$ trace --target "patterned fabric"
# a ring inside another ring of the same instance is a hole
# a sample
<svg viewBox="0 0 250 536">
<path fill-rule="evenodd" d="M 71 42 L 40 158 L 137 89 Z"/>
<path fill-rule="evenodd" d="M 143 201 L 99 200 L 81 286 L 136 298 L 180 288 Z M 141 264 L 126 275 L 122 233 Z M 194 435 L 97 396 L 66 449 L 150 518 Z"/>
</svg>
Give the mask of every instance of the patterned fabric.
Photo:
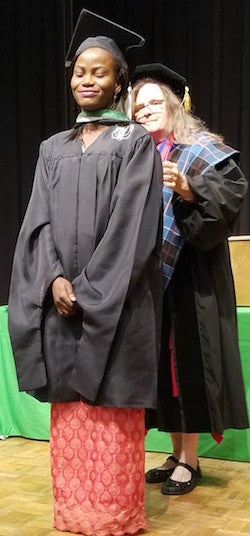
<svg viewBox="0 0 250 536">
<path fill-rule="evenodd" d="M 197 139 L 199 143 L 192 145 L 172 145 L 170 155 L 165 149 L 166 145 L 161 144 L 158 148 L 164 162 L 168 158 L 173 162 L 177 162 L 179 168 L 182 173 L 188 176 L 193 176 L 196 174 L 203 174 L 207 171 L 209 167 L 214 166 L 233 155 L 239 154 L 237 151 L 226 145 L 214 141 L 205 134 L 201 134 Z M 163 187 L 163 203 L 164 207 L 163 224 L 163 240 L 162 249 L 164 288 L 167 288 L 170 281 L 177 261 L 185 240 L 181 236 L 178 228 L 175 223 L 172 206 L 172 201 L 173 191 L 167 187 Z M 164 140 L 167 145 L 168 140 Z"/>
<path fill-rule="evenodd" d="M 171 189 L 164 186 L 163 189 L 163 233 L 162 250 L 163 272 L 163 278 L 164 288 L 167 288 L 172 276 L 175 266 L 184 243 L 184 240 L 181 236 L 178 228 L 175 222 L 172 205 L 172 199 L 173 193 Z"/>
<path fill-rule="evenodd" d="M 67 531 L 88 536 L 122 536 L 126 533 L 134 534 L 140 529 L 146 528 L 146 519 L 144 507 L 144 444 L 145 434 L 144 409 L 126 409 L 91 406 L 81 402 L 54 403 L 51 407 L 51 464 L 54 501 L 54 527 L 61 531 Z"/>
</svg>

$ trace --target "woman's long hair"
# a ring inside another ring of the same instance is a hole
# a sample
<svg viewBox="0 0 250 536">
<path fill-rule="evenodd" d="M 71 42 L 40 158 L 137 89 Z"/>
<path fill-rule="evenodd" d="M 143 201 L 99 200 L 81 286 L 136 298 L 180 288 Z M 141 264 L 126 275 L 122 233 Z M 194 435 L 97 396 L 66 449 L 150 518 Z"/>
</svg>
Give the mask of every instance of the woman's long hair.
<svg viewBox="0 0 250 536">
<path fill-rule="evenodd" d="M 167 109 L 168 117 L 166 128 L 166 138 L 171 132 L 173 133 L 175 142 L 179 144 L 188 145 L 196 143 L 202 143 L 199 136 L 202 134 L 211 139 L 218 142 L 223 142 L 222 136 L 212 132 L 210 132 L 205 123 L 199 118 L 190 112 L 186 112 L 183 106 L 182 100 L 165 84 L 158 81 L 152 78 L 145 78 L 138 81 L 134 86 L 132 90 L 132 110 L 134 110 L 137 96 L 141 87 L 147 83 L 152 83 L 158 85 L 162 90 Z"/>
</svg>

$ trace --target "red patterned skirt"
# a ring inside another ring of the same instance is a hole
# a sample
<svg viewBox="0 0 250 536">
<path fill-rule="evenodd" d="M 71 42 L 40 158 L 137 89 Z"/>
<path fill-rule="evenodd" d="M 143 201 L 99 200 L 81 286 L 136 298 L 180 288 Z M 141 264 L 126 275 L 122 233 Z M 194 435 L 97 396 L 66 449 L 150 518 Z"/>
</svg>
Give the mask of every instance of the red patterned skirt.
<svg viewBox="0 0 250 536">
<path fill-rule="evenodd" d="M 140 529 L 146 528 L 146 519 L 144 505 L 144 441 L 145 437 L 144 410 L 140 409 L 108 408 L 88 405 L 81 402 L 55 403 L 51 405 L 51 438 L 50 442 L 52 479 L 54 500 L 54 527 L 61 531 L 67 531 L 88 536 L 122 536 L 126 533 L 134 534 Z"/>
</svg>

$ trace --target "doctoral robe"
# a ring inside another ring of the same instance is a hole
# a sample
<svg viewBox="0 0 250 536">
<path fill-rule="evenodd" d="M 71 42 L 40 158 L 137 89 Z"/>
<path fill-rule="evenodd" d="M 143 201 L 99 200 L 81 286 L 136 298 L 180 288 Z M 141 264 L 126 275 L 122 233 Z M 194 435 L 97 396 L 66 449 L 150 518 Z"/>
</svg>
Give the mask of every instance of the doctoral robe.
<svg viewBox="0 0 250 536">
<path fill-rule="evenodd" d="M 213 166 L 208 167 L 202 174 L 202 161 L 196 160 L 186 176 L 190 187 L 194 195 L 194 203 L 185 202 L 178 193 L 173 195 L 173 211 L 176 223 L 184 243 L 169 284 L 164 294 L 163 307 L 162 347 L 159 368 L 158 412 L 149 410 L 147 417 L 147 427 L 157 427 L 161 430 L 175 432 L 208 432 L 221 433 L 227 428 L 243 429 L 249 427 L 238 340 L 235 292 L 227 237 L 233 233 L 236 218 L 239 213 L 247 188 L 247 182 L 237 164 L 238 156 L 236 150 L 233 158 L 225 154 L 225 158 Z M 172 334 L 174 374 L 177 386 L 178 396 L 174 396 L 172 380 L 169 337 L 170 329 Z M 179 145 L 171 152 L 170 159 L 176 162 L 186 146 Z M 207 158 L 206 145 L 201 156 Z"/>
</svg>

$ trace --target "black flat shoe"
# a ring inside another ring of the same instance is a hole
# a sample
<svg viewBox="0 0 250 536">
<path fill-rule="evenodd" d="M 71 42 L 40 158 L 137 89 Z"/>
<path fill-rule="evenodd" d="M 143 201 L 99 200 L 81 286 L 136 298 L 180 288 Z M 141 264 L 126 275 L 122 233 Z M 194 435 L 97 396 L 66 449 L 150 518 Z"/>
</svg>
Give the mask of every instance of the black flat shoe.
<svg viewBox="0 0 250 536">
<path fill-rule="evenodd" d="M 173 480 L 169 477 L 166 481 L 162 487 L 161 492 L 162 494 L 171 495 L 180 495 L 188 493 L 194 489 L 202 476 L 202 474 L 198 463 L 197 470 L 193 469 L 190 465 L 180 462 L 177 464 L 189 470 L 192 476 L 190 480 L 186 482 L 181 482 Z"/>
<path fill-rule="evenodd" d="M 145 478 L 147 483 L 160 483 L 164 482 L 169 478 L 173 471 L 174 471 L 175 467 L 174 467 L 170 469 L 161 469 L 155 468 L 150 470 L 146 472 Z M 169 460 L 173 462 L 177 465 L 179 461 L 172 455 L 167 458 L 167 462 Z"/>
</svg>

